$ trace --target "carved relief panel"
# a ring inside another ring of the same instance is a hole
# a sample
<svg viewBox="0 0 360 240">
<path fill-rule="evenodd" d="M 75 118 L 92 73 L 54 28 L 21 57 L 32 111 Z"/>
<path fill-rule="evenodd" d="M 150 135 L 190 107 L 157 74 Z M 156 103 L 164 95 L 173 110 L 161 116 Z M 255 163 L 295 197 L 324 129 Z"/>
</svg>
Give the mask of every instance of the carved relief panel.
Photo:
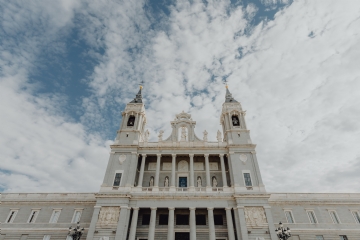
<svg viewBox="0 0 360 240">
<path fill-rule="evenodd" d="M 260 227 L 267 224 L 267 219 L 263 207 L 245 207 L 244 210 L 245 214 L 246 224 L 252 227 Z"/>
<path fill-rule="evenodd" d="M 120 207 L 101 207 L 101 209 L 99 215 L 98 224 L 102 226 L 103 227 L 109 226 L 110 227 L 109 225 L 116 225 L 118 222 L 120 211 Z"/>
<path fill-rule="evenodd" d="M 178 171 L 186 172 L 190 170 L 189 169 L 188 162 L 185 160 L 181 160 L 178 164 Z"/>
</svg>

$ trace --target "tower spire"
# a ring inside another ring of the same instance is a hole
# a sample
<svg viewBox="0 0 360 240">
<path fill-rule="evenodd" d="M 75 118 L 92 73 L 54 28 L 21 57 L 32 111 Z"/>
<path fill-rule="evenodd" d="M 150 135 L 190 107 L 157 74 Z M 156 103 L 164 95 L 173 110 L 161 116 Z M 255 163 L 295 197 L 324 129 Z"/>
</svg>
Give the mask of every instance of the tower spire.
<svg viewBox="0 0 360 240">
<path fill-rule="evenodd" d="M 129 103 L 142 103 L 142 90 L 144 81 L 142 81 L 139 85 L 139 90 L 137 94 L 136 93 L 136 97 Z"/>
<path fill-rule="evenodd" d="M 232 96 L 232 95 L 229 90 L 228 87 L 227 81 L 226 83 L 225 81 L 226 93 L 225 100 L 226 104 L 228 102 L 237 102 Z"/>
</svg>

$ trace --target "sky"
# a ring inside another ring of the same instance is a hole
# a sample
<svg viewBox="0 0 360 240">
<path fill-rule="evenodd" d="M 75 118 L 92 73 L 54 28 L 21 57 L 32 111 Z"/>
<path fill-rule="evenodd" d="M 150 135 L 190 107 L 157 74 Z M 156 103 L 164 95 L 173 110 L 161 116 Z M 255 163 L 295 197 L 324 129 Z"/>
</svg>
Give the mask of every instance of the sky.
<svg viewBox="0 0 360 240">
<path fill-rule="evenodd" d="M 143 95 L 151 141 L 155 141 L 159 130 L 165 130 L 164 137 L 170 135 L 170 122 L 176 114 L 184 110 L 197 122 L 195 132 L 199 137 L 206 129 L 209 141 L 216 141 L 216 131 L 221 129 L 219 122 L 220 112 L 225 96 L 224 80 L 228 82 L 231 93 L 247 112 L 246 121 L 253 143 L 257 144 L 256 151 L 264 183 L 268 192 L 360 192 L 360 46 L 360 0 L 308 0 L 156 0 L 118 1 L 104 0 L 13 1 L 0 0 L 0 192 L 98 192 L 103 179 L 112 143 L 121 122 L 121 111 L 135 96 L 140 82 L 144 81 Z"/>
</svg>

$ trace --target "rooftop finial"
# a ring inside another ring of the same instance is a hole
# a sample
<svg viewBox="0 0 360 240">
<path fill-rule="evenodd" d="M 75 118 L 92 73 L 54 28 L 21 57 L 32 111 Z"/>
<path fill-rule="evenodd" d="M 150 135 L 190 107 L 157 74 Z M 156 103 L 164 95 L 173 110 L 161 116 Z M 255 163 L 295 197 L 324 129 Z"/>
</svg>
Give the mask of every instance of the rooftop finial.
<svg viewBox="0 0 360 240">
<path fill-rule="evenodd" d="M 139 84 L 139 88 L 142 89 L 144 84 L 144 83 L 143 79 Z"/>
<path fill-rule="evenodd" d="M 232 95 L 229 90 L 228 87 L 228 83 L 226 79 L 225 78 L 224 82 L 226 89 L 225 102 L 237 102 L 232 96 Z"/>
</svg>

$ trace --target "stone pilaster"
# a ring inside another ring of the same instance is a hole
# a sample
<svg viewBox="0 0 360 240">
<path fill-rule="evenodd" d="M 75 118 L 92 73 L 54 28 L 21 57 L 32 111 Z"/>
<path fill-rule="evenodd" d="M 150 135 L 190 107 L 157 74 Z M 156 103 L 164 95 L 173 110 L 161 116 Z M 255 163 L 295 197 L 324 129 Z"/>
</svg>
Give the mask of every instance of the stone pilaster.
<svg viewBox="0 0 360 240">
<path fill-rule="evenodd" d="M 207 208 L 208 212 L 208 217 L 209 233 L 209 240 L 216 240 L 215 230 L 214 217 L 213 212 L 213 208 Z"/>
<path fill-rule="evenodd" d="M 174 240 L 174 223 L 175 225 L 174 216 L 174 212 L 175 208 L 171 207 L 167 208 L 169 209 L 168 222 L 168 227 L 167 240 Z"/>
<path fill-rule="evenodd" d="M 240 224 L 241 236 L 242 240 L 248 240 L 248 231 L 247 229 L 245 215 L 244 210 L 244 206 L 237 206 L 238 213 L 239 217 Z"/>
<path fill-rule="evenodd" d="M 220 158 L 221 167 L 222 175 L 223 187 L 226 188 L 228 187 L 227 182 L 227 180 L 225 168 L 224 158 L 224 154 L 219 154 Z"/>
<path fill-rule="evenodd" d="M 161 154 L 157 154 L 157 159 L 156 170 L 155 179 L 153 191 L 157 191 L 159 187 L 159 180 L 160 170 L 161 158 Z"/>
<path fill-rule="evenodd" d="M 155 240 L 155 234 L 156 218 L 156 212 L 157 208 L 156 207 L 152 207 L 151 210 L 150 223 L 149 227 L 148 240 Z"/>
<path fill-rule="evenodd" d="M 273 220 L 271 211 L 271 207 L 269 206 L 264 206 L 264 208 L 267 219 L 268 224 L 271 237 L 271 240 L 276 240 L 278 239 L 276 234 L 275 231 L 275 226 Z"/>
<path fill-rule="evenodd" d="M 144 173 L 145 165 L 146 158 L 146 154 L 142 154 L 142 160 L 140 170 L 138 183 L 138 187 L 142 187 Z"/>
<path fill-rule="evenodd" d="M 121 206 L 120 209 L 120 213 L 117 228 L 115 238 L 115 240 L 126 240 L 127 233 L 128 229 L 129 211 L 131 208 L 127 206 Z"/>
<path fill-rule="evenodd" d="M 194 159 L 193 161 L 194 154 L 189 154 L 190 160 L 190 189 L 193 190 L 194 190 Z"/>
<path fill-rule="evenodd" d="M 86 240 L 93 240 L 95 229 L 98 219 L 100 210 L 101 208 L 101 206 L 94 206 L 94 210 L 90 225 L 88 231 Z"/>
<path fill-rule="evenodd" d="M 233 223 L 232 219 L 231 208 L 225 208 L 226 214 L 227 223 L 228 235 L 228 240 L 235 240 L 234 230 Z"/>
<path fill-rule="evenodd" d="M 175 177 L 176 161 L 176 154 L 172 154 L 172 165 L 171 180 L 170 191 L 175 191 Z"/>
<path fill-rule="evenodd" d="M 133 213 L 132 218 L 130 231 L 129 238 L 129 240 L 137 240 L 135 239 L 136 235 L 137 224 L 139 209 L 138 207 L 134 207 L 133 209 Z"/>
<path fill-rule="evenodd" d="M 206 187 L 208 191 L 209 187 L 211 191 L 211 185 L 210 174 L 209 159 L 209 154 L 204 154 L 205 158 L 205 162 L 206 174 Z"/>
</svg>

